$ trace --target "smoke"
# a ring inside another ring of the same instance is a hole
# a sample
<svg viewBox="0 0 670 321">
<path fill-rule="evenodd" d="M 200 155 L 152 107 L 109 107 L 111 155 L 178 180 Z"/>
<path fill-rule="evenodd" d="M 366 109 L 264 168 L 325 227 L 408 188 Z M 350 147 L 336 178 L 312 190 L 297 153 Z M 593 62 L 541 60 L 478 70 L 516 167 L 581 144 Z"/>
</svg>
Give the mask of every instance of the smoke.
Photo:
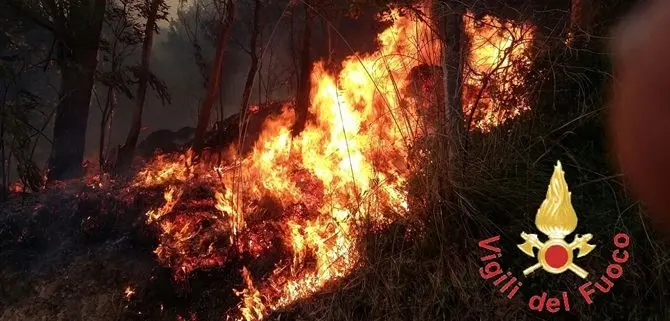
<svg viewBox="0 0 670 321">
<path fill-rule="evenodd" d="M 176 0 L 172 0 L 170 21 L 163 24 L 154 44 L 151 69 L 167 86 L 172 98 L 171 104 L 165 106 L 152 91 L 148 93 L 144 112 L 142 137 L 154 131 L 162 129 L 176 130 L 185 126 L 196 126 L 199 107 L 205 92 L 203 73 L 198 66 L 193 44 L 195 40 L 200 47 L 208 68 L 214 56 L 216 30 L 207 29 L 207 19 L 212 19 L 212 6 L 209 0 L 195 1 L 186 6 L 179 8 Z M 288 7 L 288 1 L 262 1 L 263 6 L 260 19 L 261 32 L 257 50 L 263 57 L 259 71 L 256 76 L 250 103 L 258 103 L 270 99 L 285 99 L 294 94 L 292 59 L 299 51 L 303 26 L 302 19 L 304 11 L 302 6 Z M 236 19 L 226 48 L 220 95 L 214 111 L 213 122 L 240 111 L 243 88 L 250 64 L 250 58 L 247 52 L 252 29 L 251 22 L 253 18 L 253 0 L 237 1 Z M 312 53 L 314 59 L 327 59 L 329 52 L 324 25 L 330 25 L 332 29 L 330 47 L 337 48 L 332 56 L 333 61 L 340 61 L 353 53 L 351 49 L 360 52 L 372 51 L 377 47 L 373 37 L 381 28 L 373 21 L 374 11 L 368 10 L 355 20 L 340 18 L 333 20 L 318 19 L 313 32 Z M 132 102 L 120 96 L 110 139 L 109 146 L 121 145 L 128 131 L 132 108 Z M 96 155 L 98 148 L 98 142 L 100 114 L 94 107 L 89 118 L 87 148 L 89 155 Z"/>
<path fill-rule="evenodd" d="M 207 20 L 214 18 L 207 10 L 212 8 L 201 1 L 199 9 L 196 2 L 180 8 L 176 4 L 177 0 L 172 0 L 170 21 L 161 23 L 159 33 L 155 39 L 152 55 L 151 69 L 166 85 L 171 97 L 171 103 L 164 105 L 154 91 L 150 91 L 147 96 L 143 118 L 143 128 L 140 139 L 150 133 L 161 129 L 176 130 L 185 126 L 195 127 L 199 108 L 205 92 L 205 78 L 214 55 L 216 30 L 208 30 Z M 236 17 L 229 42 L 226 47 L 221 89 L 218 102 L 214 107 L 214 121 L 224 118 L 239 111 L 241 102 L 241 96 L 250 63 L 250 58 L 246 51 L 251 33 L 248 24 L 251 19 L 252 1 L 238 1 Z M 286 22 L 282 22 L 280 8 L 282 3 L 276 2 L 263 8 L 262 29 L 259 50 L 267 48 L 260 73 L 256 78 L 253 100 L 258 101 L 258 87 L 261 81 L 268 81 L 270 66 L 274 64 L 289 65 L 289 48 L 275 45 L 285 43 L 289 33 Z M 129 99 L 119 96 L 118 103 L 109 140 L 109 147 L 122 144 L 129 129 L 133 105 Z M 89 121 L 87 145 L 87 155 L 97 155 L 101 114 L 99 110 L 93 106 Z M 198 67 L 194 42 L 200 47 L 206 69 L 202 70 Z M 289 94 L 291 90 L 285 89 L 273 98 L 280 99 Z M 275 34 L 270 38 L 273 28 Z"/>
<path fill-rule="evenodd" d="M 193 42 L 194 38 L 202 50 L 203 59 L 208 67 L 214 54 L 213 32 L 203 25 L 211 12 L 196 12 L 196 3 L 206 4 L 212 0 L 192 0 L 180 8 L 178 0 L 166 0 L 169 7 L 168 21 L 159 22 L 159 32 L 155 39 L 152 54 L 151 71 L 164 82 L 171 97 L 171 103 L 164 105 L 152 89 L 147 93 L 140 141 L 153 131 L 164 129 L 175 131 L 185 126 L 195 126 L 199 107 L 205 92 L 203 73 L 197 63 Z M 258 51 L 264 54 L 252 91 L 251 103 L 258 103 L 270 99 L 285 99 L 294 95 L 293 60 L 299 52 L 303 27 L 304 7 L 300 4 L 289 8 L 287 0 L 262 1 L 261 20 L 262 32 L 259 38 Z M 329 15 L 318 13 L 312 36 L 312 60 L 331 58 L 335 63 L 356 52 L 370 52 L 377 48 L 374 36 L 382 28 L 373 20 L 375 11 L 370 8 L 361 13 L 357 20 L 344 18 L 341 12 Z M 242 93 L 250 63 L 248 51 L 254 0 L 238 0 L 237 5 L 236 20 L 233 26 L 231 38 L 226 48 L 220 98 L 215 107 L 213 122 L 240 111 Z M 55 108 L 60 79 L 58 69 L 53 66 L 45 70 L 40 69 L 24 76 L 27 90 L 41 98 L 45 115 Z M 101 82 L 96 82 L 91 102 L 86 143 L 86 158 L 96 165 L 99 146 L 101 112 L 107 88 Z M 108 139 L 107 149 L 122 144 L 128 132 L 134 102 L 118 92 L 117 102 Z M 49 33 L 33 25 L 31 31 L 39 36 L 26 35 L 27 40 L 35 45 L 32 53 L 40 60 L 47 56 L 51 37 Z M 33 158 L 39 167 L 45 165 L 51 150 L 49 141 L 53 130 L 53 118 L 43 132 L 47 137 L 35 137 L 37 145 Z M 127 60 L 128 65 L 138 64 L 141 50 L 139 46 Z M 45 117 L 35 120 L 34 126 L 42 127 Z M 325 26 L 331 26 L 330 45 Z M 129 88 L 134 95 L 134 85 Z M 14 171 L 12 177 L 17 178 Z"/>
</svg>

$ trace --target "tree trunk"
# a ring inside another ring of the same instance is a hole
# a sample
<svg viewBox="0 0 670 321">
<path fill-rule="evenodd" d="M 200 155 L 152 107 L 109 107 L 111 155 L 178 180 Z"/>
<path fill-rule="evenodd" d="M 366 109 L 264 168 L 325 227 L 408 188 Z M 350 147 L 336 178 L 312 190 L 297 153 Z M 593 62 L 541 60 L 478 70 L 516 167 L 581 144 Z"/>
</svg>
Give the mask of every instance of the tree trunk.
<svg viewBox="0 0 670 321">
<path fill-rule="evenodd" d="M 193 143 L 193 150 L 198 154 L 201 152 L 204 144 L 204 139 L 210 120 L 212 108 L 218 95 L 221 79 L 221 74 L 223 66 L 225 50 L 230 34 L 235 17 L 235 0 L 227 0 L 226 15 L 220 26 L 221 28 L 218 37 L 214 63 L 211 69 L 206 95 L 199 112 L 199 116 Z"/>
<path fill-rule="evenodd" d="M 251 59 L 251 62 L 246 79 L 243 93 L 241 111 L 244 113 L 248 106 L 254 82 L 256 72 L 258 71 L 259 63 L 259 58 L 257 52 L 257 42 L 260 30 L 259 29 L 260 4 L 260 0 L 255 0 L 253 27 L 250 42 L 249 54 Z"/>
<path fill-rule="evenodd" d="M 312 64 L 310 55 L 311 43 L 311 30 L 313 26 L 314 16 L 309 7 L 305 4 L 305 21 L 302 46 L 299 65 L 300 69 L 298 83 L 296 102 L 296 118 L 293 129 L 293 135 L 297 135 L 304 129 L 306 122 L 308 113 L 309 105 L 311 82 L 311 78 Z"/>
<path fill-rule="evenodd" d="M 452 3 L 450 8 L 443 16 L 442 27 L 444 34 L 444 42 L 442 48 L 442 59 L 443 79 L 445 91 L 445 112 L 445 125 L 441 136 L 447 138 L 444 142 L 446 151 L 448 180 L 445 187 L 449 195 L 453 196 L 453 188 L 460 183 L 462 168 L 462 148 L 464 132 L 464 119 L 462 105 L 462 73 L 465 56 L 465 36 L 463 22 L 463 12 Z"/>
<path fill-rule="evenodd" d="M 260 10 L 261 7 L 260 0 L 255 0 L 254 14 L 253 21 L 252 33 L 249 46 L 249 53 L 251 61 L 244 87 L 242 99 L 240 124 L 239 125 L 239 134 L 240 148 L 243 148 L 244 144 L 243 140 L 245 132 L 245 128 L 244 124 L 246 123 L 245 118 L 248 107 L 253 86 L 255 80 L 255 76 L 259 68 L 259 58 L 257 52 L 257 45 L 258 37 L 260 32 L 259 28 Z"/>
<path fill-rule="evenodd" d="M 104 169 L 105 155 L 105 148 L 107 141 L 107 136 L 106 127 L 108 123 L 108 114 L 110 106 L 111 101 L 111 93 L 113 89 L 110 85 L 108 88 L 105 106 L 103 109 L 99 126 L 100 130 L 99 138 L 98 159 L 98 163 L 101 173 Z"/>
<path fill-rule="evenodd" d="M 6 200 L 9 186 L 7 177 L 6 162 L 5 137 L 5 118 L 3 117 L 0 121 L 0 182 L 0 201 Z M 6 105 L 3 103 L 3 108 Z"/>
<path fill-rule="evenodd" d="M 291 14 L 289 22 L 289 30 L 290 40 L 288 44 L 289 46 L 288 50 L 290 51 L 290 60 L 292 69 L 292 74 L 290 79 L 291 85 L 295 85 L 295 87 L 290 87 L 296 89 L 294 97 L 297 97 L 297 89 L 299 81 L 300 76 L 298 70 L 298 62 L 296 48 L 297 47 L 296 42 L 296 33 L 295 18 L 296 20 L 295 14 Z"/>
<path fill-rule="evenodd" d="M 99 147 L 98 153 L 99 157 L 99 166 L 101 172 L 107 172 L 114 169 L 108 167 L 110 162 L 115 162 L 117 158 L 110 159 L 108 152 L 109 137 L 111 136 L 111 131 L 116 104 L 116 95 L 113 87 L 109 86 L 108 90 L 106 100 L 101 119 L 100 124 Z M 113 67 L 112 70 L 116 70 Z"/>
<path fill-rule="evenodd" d="M 145 103 L 147 89 L 150 72 L 150 66 L 153 43 L 155 34 L 158 11 L 163 0 L 152 0 L 147 15 L 147 19 L 144 36 L 142 50 L 139 80 L 135 105 L 131 122 L 131 126 L 125 141 L 124 145 L 120 148 L 117 161 L 115 168 L 115 172 L 120 173 L 127 171 L 131 166 L 142 123 L 142 116 Z"/>
<path fill-rule="evenodd" d="M 54 181 L 80 177 L 83 172 L 82 166 L 85 149 L 85 140 L 90 101 L 97 64 L 97 54 L 106 4 L 106 0 L 94 0 L 92 4 L 93 10 L 92 15 L 82 3 L 82 8 L 71 13 L 73 22 L 78 18 L 91 23 L 80 33 L 71 31 L 66 35 L 61 36 L 61 46 L 58 61 L 61 71 L 61 82 L 55 120 L 52 149 L 48 164 L 48 181 Z"/>
</svg>

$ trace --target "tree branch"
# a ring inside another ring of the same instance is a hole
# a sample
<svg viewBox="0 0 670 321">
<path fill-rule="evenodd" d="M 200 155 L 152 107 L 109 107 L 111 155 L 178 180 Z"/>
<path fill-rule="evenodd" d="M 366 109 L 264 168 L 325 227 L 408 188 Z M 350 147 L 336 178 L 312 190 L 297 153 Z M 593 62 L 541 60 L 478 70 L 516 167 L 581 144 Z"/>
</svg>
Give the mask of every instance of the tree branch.
<svg viewBox="0 0 670 321">
<path fill-rule="evenodd" d="M 36 12 L 31 8 L 25 4 L 25 1 L 21 0 L 5 0 L 8 7 L 16 12 L 21 16 L 26 18 L 37 25 L 55 34 L 56 30 L 55 26 L 50 22 L 48 18 Z"/>
</svg>

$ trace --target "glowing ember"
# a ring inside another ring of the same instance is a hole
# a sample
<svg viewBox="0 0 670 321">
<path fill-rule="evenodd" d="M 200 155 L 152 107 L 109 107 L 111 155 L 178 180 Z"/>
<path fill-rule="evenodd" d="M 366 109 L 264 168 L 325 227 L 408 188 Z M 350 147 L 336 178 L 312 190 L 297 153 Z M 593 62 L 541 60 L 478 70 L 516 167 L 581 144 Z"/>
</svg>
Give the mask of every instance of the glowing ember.
<svg viewBox="0 0 670 321">
<path fill-rule="evenodd" d="M 243 158 L 238 155 L 236 145 L 222 152 L 221 162 L 207 161 L 216 158 L 205 154 L 200 162 L 193 162 L 191 151 L 181 155 L 161 155 L 153 160 L 135 177 L 134 186 L 147 189 L 162 188 L 164 201 L 147 213 L 147 221 L 159 230 L 159 245 L 155 252 L 160 262 L 173 268 L 177 278 L 185 277 L 195 269 L 221 266 L 234 257 L 245 256 L 259 259 L 274 251 L 283 255 L 267 275 L 252 277 L 253 268 L 241 270 L 246 287 L 235 292 L 241 299 L 236 315 L 230 317 L 242 320 L 258 320 L 277 310 L 315 293 L 331 282 L 349 274 L 360 260 L 359 246 L 365 225 L 382 227 L 408 214 L 406 181 L 410 176 L 409 151 L 415 139 L 420 138 L 421 108 L 425 108 L 410 93 L 411 82 L 410 71 L 418 66 L 438 64 L 439 44 L 425 25 L 394 12 L 388 17 L 393 24 L 378 36 L 380 50 L 368 55 L 353 56 L 343 61 L 338 76 L 328 73 L 321 62 L 313 68 L 310 111 L 314 116 L 301 134 L 293 137 L 290 131 L 294 121 L 294 110 L 287 104 L 280 115 L 267 120 L 251 152 Z M 486 72 L 490 66 L 508 64 L 510 59 L 499 55 L 513 43 L 504 41 L 498 49 L 475 49 L 473 61 L 478 72 Z M 481 128 L 498 123 L 486 118 L 476 124 Z M 489 107 L 496 107 L 491 96 L 481 102 Z M 482 78 L 472 78 L 467 83 L 475 86 Z M 487 61 L 477 62 L 480 57 L 488 57 Z M 509 55 L 517 55 L 516 48 Z"/>
<path fill-rule="evenodd" d="M 131 286 L 127 286 L 124 290 L 124 297 L 126 300 L 130 300 L 135 294 L 136 293 L 134 288 Z"/>
<path fill-rule="evenodd" d="M 15 193 L 21 193 L 25 191 L 26 190 L 24 184 L 21 182 L 14 182 L 16 183 L 12 183 L 9 187 L 9 191 Z"/>
</svg>

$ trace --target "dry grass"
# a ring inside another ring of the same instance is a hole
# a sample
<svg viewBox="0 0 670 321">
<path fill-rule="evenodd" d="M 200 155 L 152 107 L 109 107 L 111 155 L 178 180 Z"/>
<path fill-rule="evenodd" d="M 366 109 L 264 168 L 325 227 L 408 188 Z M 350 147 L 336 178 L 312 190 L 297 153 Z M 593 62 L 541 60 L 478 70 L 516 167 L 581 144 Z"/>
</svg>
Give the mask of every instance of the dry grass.
<svg viewBox="0 0 670 321">
<path fill-rule="evenodd" d="M 505 320 L 571 319 L 596 320 L 666 320 L 670 315 L 670 307 L 663 297 L 667 295 L 670 285 L 668 261 L 670 257 L 668 244 L 654 232 L 640 205 L 628 196 L 616 172 L 609 164 L 602 135 L 591 135 L 601 122 L 599 113 L 592 113 L 569 121 L 534 116 L 485 136 L 475 137 L 464 168 L 465 181 L 459 188 L 459 200 L 451 204 L 437 201 L 427 213 L 424 228 L 419 230 L 409 228 L 414 222 L 398 222 L 383 234 L 369 236 L 365 243 L 366 260 L 359 270 L 321 295 L 296 305 L 290 311 L 276 314 L 274 319 L 319 320 Z M 579 221 L 577 233 L 592 233 L 597 249 L 577 262 L 591 272 L 589 280 L 596 281 L 611 262 L 612 236 L 623 231 L 632 237 L 632 259 L 624 265 L 624 276 L 616 281 L 611 293 L 594 296 L 595 304 L 587 305 L 579 297 L 578 287 L 585 282 L 568 272 L 554 277 L 540 271 L 525 280 L 520 271 L 534 262 L 516 249 L 521 231 L 535 232 L 534 215 L 543 199 L 556 160 L 562 161 Z M 497 234 L 501 235 L 503 254 L 501 265 L 513 271 L 525 284 L 512 301 L 497 292 L 491 281 L 484 281 L 478 274 L 482 252 L 477 245 L 478 241 Z M 527 306 L 528 298 L 543 291 L 553 296 L 567 290 L 571 299 L 571 311 L 555 314 L 530 311 Z"/>
</svg>

